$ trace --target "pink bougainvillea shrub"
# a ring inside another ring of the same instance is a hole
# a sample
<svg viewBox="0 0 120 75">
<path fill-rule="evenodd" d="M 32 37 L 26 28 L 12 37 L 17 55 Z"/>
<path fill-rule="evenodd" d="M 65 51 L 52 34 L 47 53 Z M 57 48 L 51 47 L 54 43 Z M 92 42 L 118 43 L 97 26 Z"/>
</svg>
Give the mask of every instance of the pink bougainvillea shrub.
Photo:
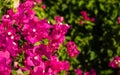
<svg viewBox="0 0 120 75">
<path fill-rule="evenodd" d="M 65 39 L 65 35 L 70 27 L 68 24 L 61 23 L 61 20 L 62 22 L 63 18 L 56 17 L 56 19 L 58 22 L 56 24 L 52 25 L 49 23 L 48 23 L 47 19 L 41 19 L 43 20 L 38 19 L 38 18 L 35 13 L 32 9 L 34 6 L 35 5 L 33 0 L 27 0 L 25 1 L 26 2 L 20 3 L 19 7 L 15 10 L 12 9 L 8 10 L 7 14 L 6 14 L 2 16 L 2 20 L 0 24 L 0 66 L 1 64 L 0 70 L 0 74 L 5 75 L 9 75 L 14 73 L 14 71 L 18 74 L 23 74 L 28 71 L 30 75 L 56 75 L 62 71 L 68 71 L 70 68 L 70 64 L 68 60 L 59 60 L 58 56 L 56 53 L 59 48 L 60 48 L 59 45 L 64 43 Z M 80 52 L 75 44 L 75 43 L 70 41 L 70 42 L 67 43 L 67 48 L 68 54 L 72 57 L 76 57 Z M 37 0 L 38 3 L 41 3 L 41 0 Z"/>
</svg>

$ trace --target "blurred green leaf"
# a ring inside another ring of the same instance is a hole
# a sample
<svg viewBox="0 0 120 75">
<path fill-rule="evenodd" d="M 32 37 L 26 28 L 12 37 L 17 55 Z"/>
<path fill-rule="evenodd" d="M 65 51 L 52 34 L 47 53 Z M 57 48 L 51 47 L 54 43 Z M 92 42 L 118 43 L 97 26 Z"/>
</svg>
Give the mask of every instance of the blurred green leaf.
<svg viewBox="0 0 120 75">
<path fill-rule="evenodd" d="M 91 51 L 90 54 L 90 60 L 93 60 L 97 57 L 94 51 Z"/>
<path fill-rule="evenodd" d="M 117 9 L 113 10 L 113 12 L 111 18 L 112 20 L 116 19 L 116 18 L 118 14 L 118 10 Z"/>
<path fill-rule="evenodd" d="M 99 5 L 101 10 L 103 11 L 107 11 L 106 10 L 103 4 L 101 2 Z"/>
<path fill-rule="evenodd" d="M 108 56 L 111 57 L 112 57 L 113 53 L 113 51 L 111 50 L 107 50 Z"/>
<path fill-rule="evenodd" d="M 68 6 L 66 4 L 62 4 L 62 11 L 64 11 Z"/>
<path fill-rule="evenodd" d="M 23 72 L 23 75 L 29 75 L 30 73 L 30 71 L 27 71 Z"/>
<path fill-rule="evenodd" d="M 120 57 L 120 47 L 118 47 L 117 50 L 117 55 L 119 55 Z"/>
<path fill-rule="evenodd" d="M 13 75 L 17 75 L 17 74 L 16 70 L 12 70 L 11 74 Z"/>
</svg>

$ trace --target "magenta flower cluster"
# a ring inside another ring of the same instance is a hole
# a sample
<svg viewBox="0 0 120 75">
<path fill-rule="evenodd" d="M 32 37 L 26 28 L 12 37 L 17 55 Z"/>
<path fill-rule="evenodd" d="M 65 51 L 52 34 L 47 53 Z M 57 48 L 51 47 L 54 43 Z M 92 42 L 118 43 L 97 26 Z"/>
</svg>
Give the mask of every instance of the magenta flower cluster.
<svg viewBox="0 0 120 75">
<path fill-rule="evenodd" d="M 81 69 L 78 68 L 74 70 L 76 74 L 77 75 L 96 75 L 96 73 L 95 69 L 91 68 L 90 70 L 83 73 Z"/>
<path fill-rule="evenodd" d="M 82 24 L 80 25 L 84 24 L 84 20 L 85 21 L 95 22 L 95 18 L 93 17 L 89 17 L 87 11 L 83 10 L 79 12 L 81 13 L 79 14 L 81 14 L 83 19 L 79 20 L 79 24 Z"/>
<path fill-rule="evenodd" d="M 49 24 L 47 20 L 46 19 L 40 20 L 38 18 L 32 8 L 34 5 L 34 1 L 30 0 L 28 0 L 23 3 L 22 2 L 16 10 L 11 9 L 9 10 L 8 10 L 7 14 L 2 17 L 2 21 L 0 24 L 0 74 L 5 75 L 10 75 L 13 69 L 14 70 L 18 70 L 23 72 L 25 71 L 29 71 L 30 73 L 30 75 L 56 75 L 60 72 L 64 70 L 64 71 L 68 71 L 70 67 L 69 61 L 65 60 L 64 61 L 60 61 L 57 54 L 55 54 L 58 49 L 59 49 L 59 45 L 63 43 L 65 39 L 65 35 L 70 27 L 68 24 L 64 24 L 60 22 L 60 21 L 53 25 Z M 76 57 L 79 53 L 79 51 L 74 43 L 74 42 L 69 41 L 71 42 L 68 42 L 67 47 L 68 54 L 73 57 Z"/>
<path fill-rule="evenodd" d="M 83 11 L 85 10 L 81 11 L 80 13 L 85 21 L 86 20 L 93 22 L 95 21 L 95 18 L 94 17 L 90 18 L 88 15 L 87 11 Z"/>
<path fill-rule="evenodd" d="M 118 24 L 120 24 L 120 17 L 118 17 Z"/>
<path fill-rule="evenodd" d="M 120 56 L 117 56 L 113 58 L 111 62 L 110 60 L 109 66 L 113 68 L 119 68 L 120 66 Z"/>
<path fill-rule="evenodd" d="M 67 49 L 69 56 L 74 57 L 76 57 L 79 53 L 79 49 L 78 51 L 77 47 L 74 42 L 71 41 L 67 43 Z"/>
</svg>

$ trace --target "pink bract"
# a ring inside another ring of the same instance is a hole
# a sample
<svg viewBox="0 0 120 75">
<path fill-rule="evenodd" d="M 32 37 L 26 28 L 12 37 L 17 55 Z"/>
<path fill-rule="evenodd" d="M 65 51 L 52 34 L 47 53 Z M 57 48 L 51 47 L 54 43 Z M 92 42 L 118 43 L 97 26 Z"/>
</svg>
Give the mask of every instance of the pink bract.
<svg viewBox="0 0 120 75">
<path fill-rule="evenodd" d="M 76 57 L 80 52 L 77 48 L 77 47 L 74 42 L 70 41 L 67 43 L 67 50 L 70 57 Z"/>
</svg>

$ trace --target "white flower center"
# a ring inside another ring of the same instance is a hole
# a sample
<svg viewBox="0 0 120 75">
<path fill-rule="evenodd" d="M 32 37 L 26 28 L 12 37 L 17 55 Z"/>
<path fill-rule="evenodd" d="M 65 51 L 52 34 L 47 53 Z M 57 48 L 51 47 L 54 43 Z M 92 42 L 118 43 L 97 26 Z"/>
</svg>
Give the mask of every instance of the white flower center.
<svg viewBox="0 0 120 75">
<path fill-rule="evenodd" d="M 36 29 L 33 29 L 33 32 L 36 32 Z"/>
<path fill-rule="evenodd" d="M 8 35 L 11 35 L 13 33 L 9 32 L 8 31 Z"/>
<path fill-rule="evenodd" d="M 11 39 L 14 39 L 14 36 L 11 36 Z"/>
</svg>

